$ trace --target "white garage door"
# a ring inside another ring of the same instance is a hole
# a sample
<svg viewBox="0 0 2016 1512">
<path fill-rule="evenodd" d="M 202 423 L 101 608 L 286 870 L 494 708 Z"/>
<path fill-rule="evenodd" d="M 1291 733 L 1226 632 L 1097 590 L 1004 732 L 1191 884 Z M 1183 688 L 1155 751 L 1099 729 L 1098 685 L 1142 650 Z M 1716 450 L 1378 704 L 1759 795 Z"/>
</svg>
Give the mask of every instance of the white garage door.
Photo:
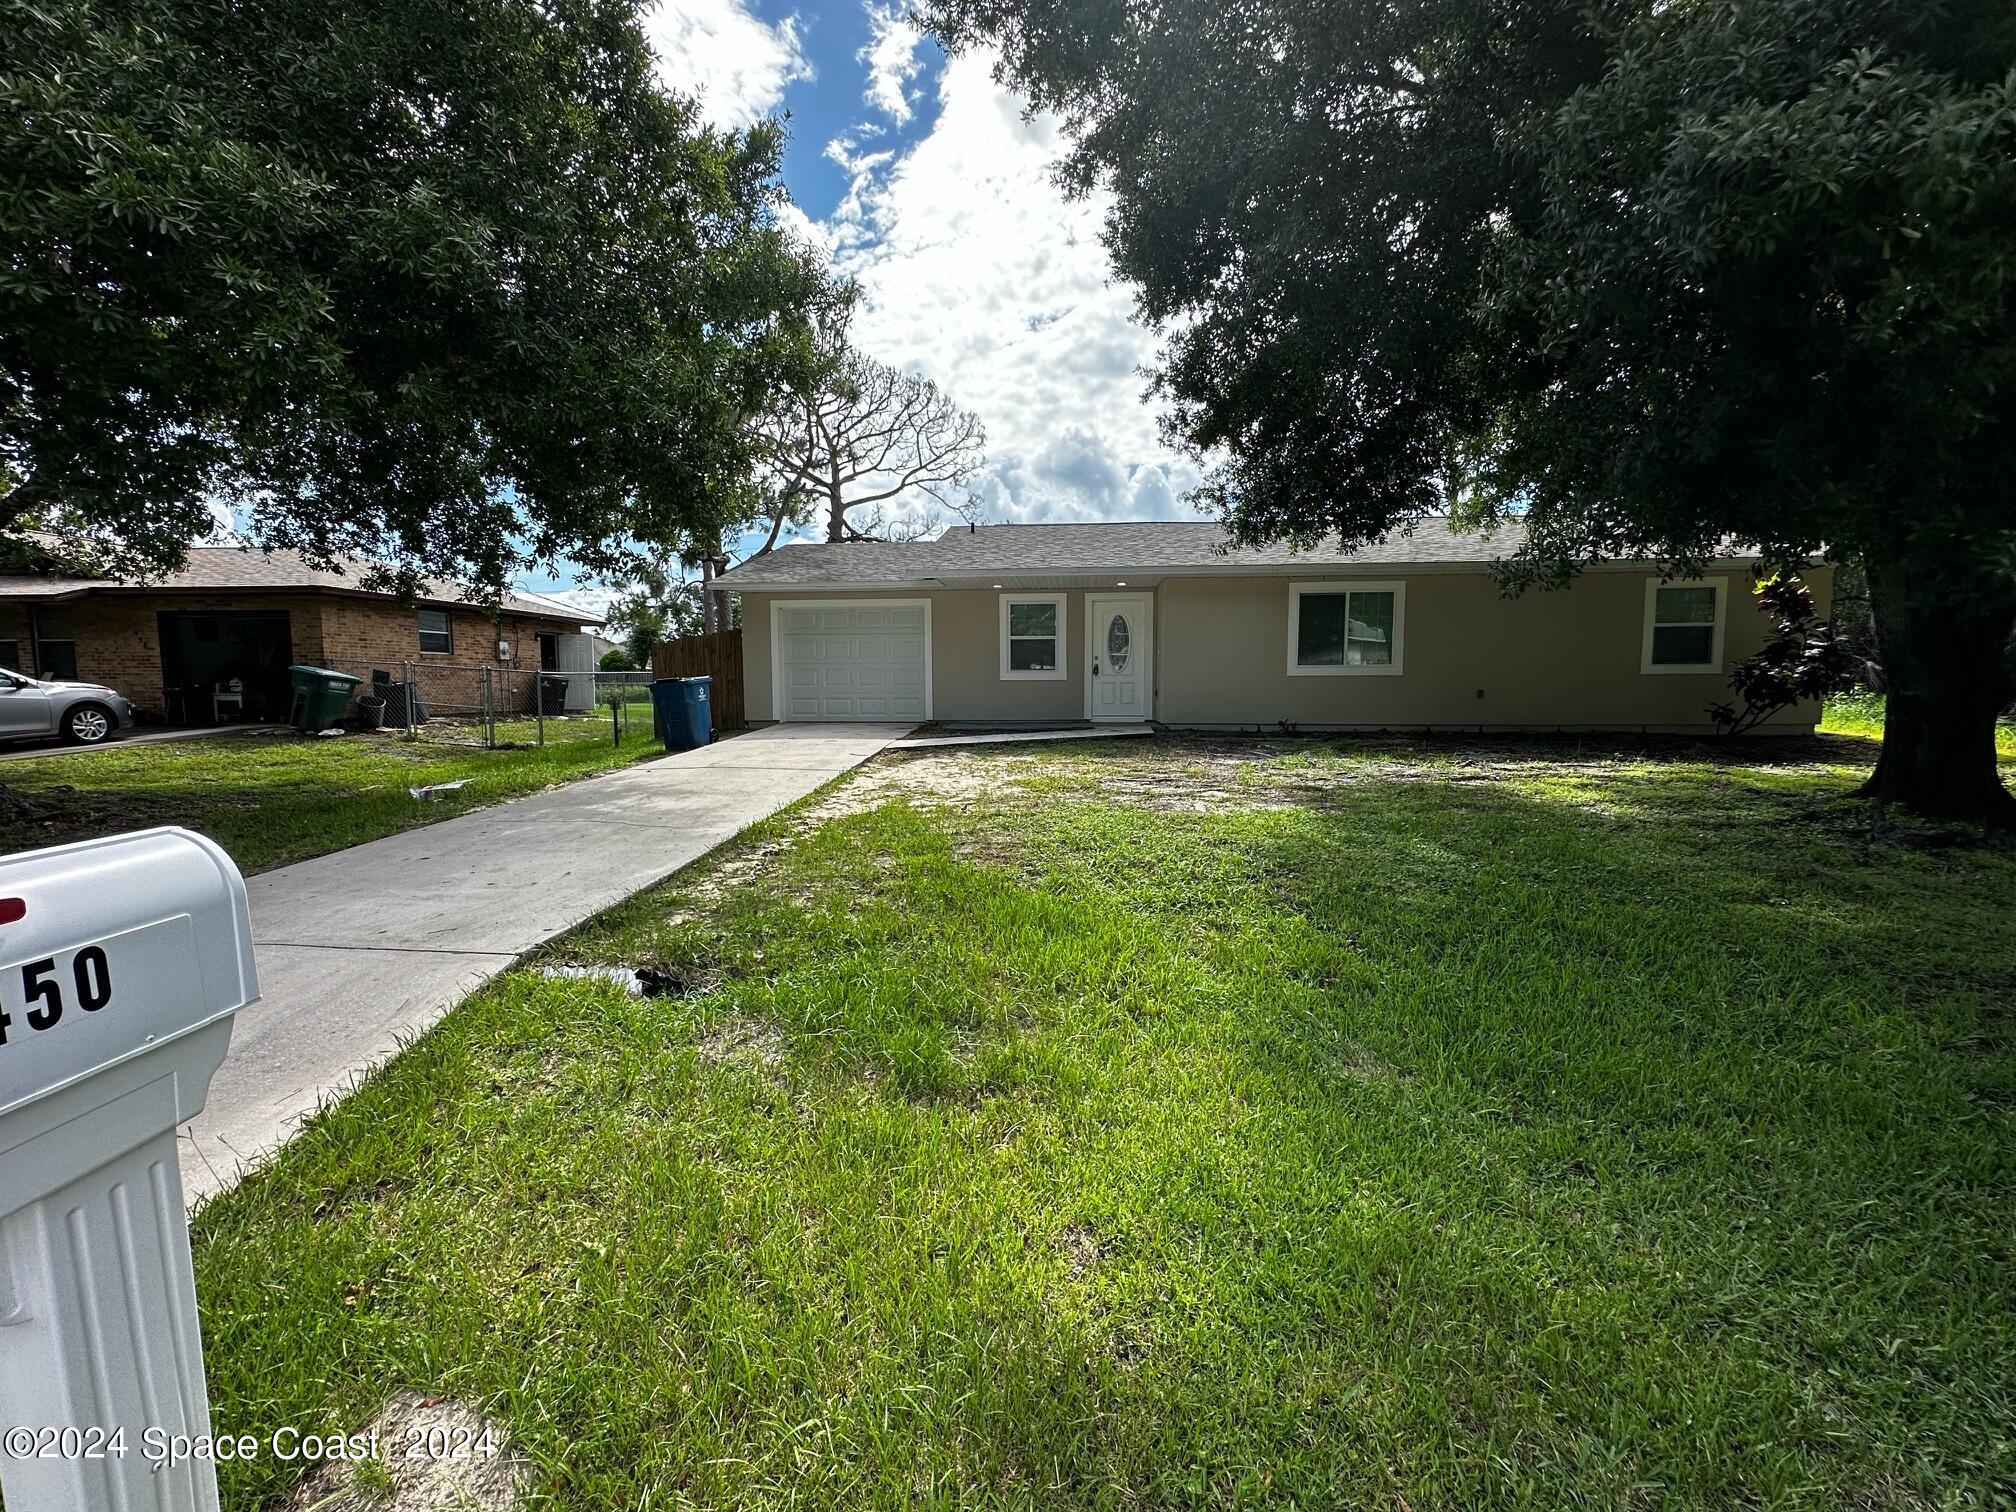
<svg viewBox="0 0 2016 1512">
<path fill-rule="evenodd" d="M 922 720 L 928 717 L 927 682 L 928 609 L 923 603 L 835 606 L 778 605 L 777 627 L 780 718 L 789 721 L 865 721 Z"/>
</svg>

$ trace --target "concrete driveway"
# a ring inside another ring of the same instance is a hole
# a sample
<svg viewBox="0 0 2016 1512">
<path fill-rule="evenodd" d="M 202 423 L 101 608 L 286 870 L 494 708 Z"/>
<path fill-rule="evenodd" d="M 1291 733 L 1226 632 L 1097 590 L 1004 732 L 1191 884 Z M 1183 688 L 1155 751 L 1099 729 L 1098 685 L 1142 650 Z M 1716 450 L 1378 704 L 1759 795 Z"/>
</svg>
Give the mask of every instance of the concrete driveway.
<svg viewBox="0 0 2016 1512">
<path fill-rule="evenodd" d="M 784 725 L 628 768 L 260 875 L 247 882 L 262 1000 L 237 1016 L 228 1054 L 201 1115 L 183 1132 L 183 1177 L 191 1202 L 231 1185 L 244 1164 L 281 1145 L 306 1115 L 437 1020 L 468 992 L 542 942 L 667 875 L 909 733 L 910 725 Z"/>
</svg>

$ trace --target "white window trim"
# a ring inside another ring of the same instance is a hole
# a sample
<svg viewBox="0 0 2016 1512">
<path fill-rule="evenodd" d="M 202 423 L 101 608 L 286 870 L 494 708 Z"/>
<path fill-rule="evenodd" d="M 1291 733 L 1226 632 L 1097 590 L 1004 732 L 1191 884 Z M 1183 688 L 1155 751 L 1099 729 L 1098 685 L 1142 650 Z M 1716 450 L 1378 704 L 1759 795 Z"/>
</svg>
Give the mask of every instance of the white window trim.
<svg viewBox="0 0 2016 1512">
<path fill-rule="evenodd" d="M 1641 672 L 1648 675 L 1721 673 L 1724 660 L 1724 633 L 1728 596 L 1728 578 L 1718 576 L 1704 578 L 1664 580 L 1655 577 L 1646 579 L 1641 647 Z M 1715 590 L 1715 610 L 1713 624 L 1711 659 L 1707 662 L 1655 664 L 1653 658 L 1654 635 L 1658 591 L 1663 588 L 1711 588 Z"/>
<path fill-rule="evenodd" d="M 1004 681 L 1036 680 L 1040 681 L 1063 680 L 1067 679 L 1067 596 L 1061 593 L 1032 593 L 1006 592 L 999 595 L 999 678 Z M 1027 603 L 1048 604 L 1054 608 L 1056 632 L 1055 668 L 1051 670 L 1010 670 L 1010 605 Z"/>
<path fill-rule="evenodd" d="M 1342 579 L 1330 581 L 1291 583 L 1286 652 L 1286 668 L 1288 676 L 1378 676 L 1401 675 L 1404 666 L 1406 584 L 1404 580 L 1370 580 Z M 1301 665 L 1297 658 L 1302 598 L 1307 594 L 1362 593 L 1391 593 L 1394 598 L 1393 660 L 1388 666 L 1339 664 Z"/>
<path fill-rule="evenodd" d="M 933 604 L 930 598 L 893 598 L 871 597 L 834 598 L 798 598 L 781 596 L 771 599 L 769 616 L 771 685 L 771 720 L 777 724 L 791 722 L 785 713 L 782 683 L 781 612 L 786 608 L 919 607 L 924 611 L 924 651 L 923 666 L 924 688 L 924 722 L 933 720 L 934 671 L 933 666 Z"/>
</svg>

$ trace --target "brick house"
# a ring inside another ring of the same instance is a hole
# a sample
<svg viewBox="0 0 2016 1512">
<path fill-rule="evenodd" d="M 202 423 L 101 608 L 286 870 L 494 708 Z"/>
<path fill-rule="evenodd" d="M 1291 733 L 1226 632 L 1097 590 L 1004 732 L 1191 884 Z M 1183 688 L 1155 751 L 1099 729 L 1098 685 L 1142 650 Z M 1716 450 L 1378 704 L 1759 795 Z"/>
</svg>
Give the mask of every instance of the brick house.
<svg viewBox="0 0 2016 1512">
<path fill-rule="evenodd" d="M 0 665 L 35 677 L 103 682 L 129 697 L 144 718 L 194 724 L 286 717 L 290 695 L 287 667 L 299 663 L 328 666 L 366 678 L 376 669 L 399 677 L 405 664 L 474 677 L 482 667 L 515 670 L 553 669 L 560 641 L 599 623 L 592 615 L 558 602 L 524 594 L 506 594 L 495 612 L 467 601 L 459 584 L 433 581 L 413 605 L 356 586 L 368 564 L 356 561 L 341 572 L 313 567 L 297 553 L 217 546 L 191 548 L 184 569 L 158 582 L 142 584 L 67 574 L 50 562 L 48 570 L 0 575 Z"/>
</svg>

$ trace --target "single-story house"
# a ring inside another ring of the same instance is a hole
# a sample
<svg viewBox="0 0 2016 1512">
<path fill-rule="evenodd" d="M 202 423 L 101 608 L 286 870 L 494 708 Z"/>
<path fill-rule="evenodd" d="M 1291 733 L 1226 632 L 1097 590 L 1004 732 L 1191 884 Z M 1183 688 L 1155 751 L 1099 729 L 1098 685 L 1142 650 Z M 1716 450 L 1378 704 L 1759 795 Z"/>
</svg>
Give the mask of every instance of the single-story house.
<svg viewBox="0 0 2016 1512">
<path fill-rule="evenodd" d="M 1646 562 L 1593 565 L 1565 589 L 1504 597 L 1489 569 L 1517 546 L 1516 528 L 1467 535 L 1436 519 L 1362 549 L 1225 549 L 1221 528 L 1205 521 L 958 527 L 932 541 L 790 544 L 739 565 L 722 582 L 741 595 L 747 706 L 752 721 L 867 720 L 1021 723 L 1152 721 L 1181 728 L 1711 730 L 1708 706 L 1731 699 L 1728 670 L 1763 645 L 1770 626 L 1753 604 L 1754 564 L 1747 558 L 1718 559 L 1699 580 L 1667 582 Z M 1800 705 L 1769 721 L 1771 731 L 1811 730 L 1818 705 Z M 1823 610 L 1832 575 L 1822 567 L 1806 577 Z"/>
<path fill-rule="evenodd" d="M 432 580 L 413 604 L 358 586 L 370 564 L 351 561 L 340 571 L 315 567 L 294 551 L 210 545 L 190 549 L 183 569 L 155 582 L 121 581 L 66 572 L 53 558 L 37 559 L 32 570 L 0 575 L 0 667 L 47 679 L 82 679 L 109 685 L 129 697 L 143 717 L 192 724 L 286 717 L 291 699 L 287 667 L 304 662 L 362 676 L 381 668 L 398 678 L 402 665 L 546 669 L 568 666 L 568 642 L 599 621 L 577 608 L 528 594 L 505 594 L 496 612 L 470 601 L 462 585 Z"/>
</svg>

